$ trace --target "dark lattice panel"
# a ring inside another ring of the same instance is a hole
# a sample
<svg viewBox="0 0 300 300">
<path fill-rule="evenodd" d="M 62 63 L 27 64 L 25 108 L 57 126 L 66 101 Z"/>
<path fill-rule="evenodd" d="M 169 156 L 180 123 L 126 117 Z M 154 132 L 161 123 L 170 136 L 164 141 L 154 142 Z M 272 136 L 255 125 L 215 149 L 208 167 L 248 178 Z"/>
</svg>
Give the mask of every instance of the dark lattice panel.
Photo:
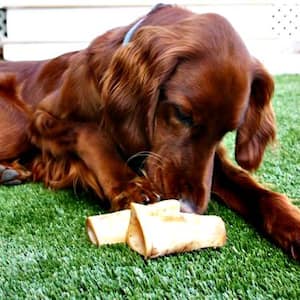
<svg viewBox="0 0 300 300">
<path fill-rule="evenodd" d="M 6 10 L 2 9 L 0 9 L 0 38 L 5 37 L 7 36 L 6 23 Z"/>
</svg>

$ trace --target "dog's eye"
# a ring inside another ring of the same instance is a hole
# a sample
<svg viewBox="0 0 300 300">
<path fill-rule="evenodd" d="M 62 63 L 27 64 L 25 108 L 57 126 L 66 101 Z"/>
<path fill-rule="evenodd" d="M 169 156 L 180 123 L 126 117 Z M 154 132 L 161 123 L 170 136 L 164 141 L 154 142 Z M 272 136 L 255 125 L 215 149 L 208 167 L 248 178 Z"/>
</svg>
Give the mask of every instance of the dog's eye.
<svg viewBox="0 0 300 300">
<path fill-rule="evenodd" d="M 193 118 L 188 114 L 182 111 L 179 106 L 174 106 L 175 108 L 175 116 L 180 122 L 186 126 L 191 127 L 194 125 Z"/>
</svg>

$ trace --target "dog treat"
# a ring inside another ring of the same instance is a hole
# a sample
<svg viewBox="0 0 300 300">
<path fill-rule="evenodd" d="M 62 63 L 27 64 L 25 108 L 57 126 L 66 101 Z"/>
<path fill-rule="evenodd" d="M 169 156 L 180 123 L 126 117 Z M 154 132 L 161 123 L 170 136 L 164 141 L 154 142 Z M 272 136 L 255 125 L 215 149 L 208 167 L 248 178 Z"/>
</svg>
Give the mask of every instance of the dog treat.
<svg viewBox="0 0 300 300">
<path fill-rule="evenodd" d="M 146 206 L 135 203 L 131 203 L 131 215 L 127 237 L 127 244 L 134 250 L 146 258 L 153 258 L 171 253 L 184 252 L 209 247 L 220 247 L 224 245 L 226 241 L 226 231 L 224 222 L 219 216 L 205 216 L 178 212 L 166 214 L 160 214 L 159 212 L 149 211 Z"/>
<path fill-rule="evenodd" d="M 112 213 L 93 216 L 88 217 L 86 221 L 86 228 L 88 236 L 92 243 L 99 246 L 107 244 L 122 243 L 126 243 L 126 237 L 129 223 L 130 219 L 130 210 L 128 209 Z M 173 214 L 178 214 L 180 210 L 180 202 L 177 200 L 168 200 L 144 206 L 149 214 L 153 214 L 162 215 L 167 213 L 172 215 Z"/>
<path fill-rule="evenodd" d="M 130 210 L 128 209 L 112 213 L 100 215 L 92 216 L 88 217 L 86 221 L 86 225 L 87 233 L 91 242 L 96 245 L 101 246 L 101 245 L 119 243 L 124 243 L 127 232 L 130 216 Z"/>
<path fill-rule="evenodd" d="M 173 253 L 190 251 L 202 248 L 211 247 L 220 247 L 224 245 L 226 241 L 226 234 L 225 225 L 222 219 L 217 216 L 205 216 L 194 214 L 180 212 L 180 202 L 177 200 L 166 200 L 154 204 L 146 205 L 131 203 L 131 209 L 121 211 L 107 214 L 92 216 L 88 217 L 86 223 L 87 232 L 91 242 L 99 246 L 107 244 L 122 243 L 126 243 L 134 250 L 146 258 L 152 258 Z"/>
</svg>

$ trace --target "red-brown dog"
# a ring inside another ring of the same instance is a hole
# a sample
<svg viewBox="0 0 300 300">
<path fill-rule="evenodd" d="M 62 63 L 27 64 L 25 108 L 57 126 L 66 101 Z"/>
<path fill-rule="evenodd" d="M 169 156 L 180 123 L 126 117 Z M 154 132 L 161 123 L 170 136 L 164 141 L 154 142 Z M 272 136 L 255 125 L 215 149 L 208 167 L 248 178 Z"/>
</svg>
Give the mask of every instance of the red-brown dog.
<svg viewBox="0 0 300 300">
<path fill-rule="evenodd" d="M 108 200 L 112 210 L 126 208 L 131 201 L 142 202 L 153 202 L 163 198 L 173 198 L 182 199 L 185 208 L 200 213 L 206 210 L 211 192 L 217 195 L 223 202 L 249 220 L 295 258 L 300 258 L 300 212 L 284 195 L 273 192 L 256 183 L 246 170 L 256 170 L 261 162 L 266 145 L 275 138 L 274 117 L 270 101 L 274 87 L 273 80 L 260 63 L 250 55 L 240 37 L 228 22 L 220 16 L 213 14 L 198 15 L 184 9 L 172 6 L 158 6 L 137 23 L 110 31 L 94 40 L 87 49 L 63 55 L 51 60 L 39 62 L 1 62 L 0 67 L 0 145 L 1 179 L 3 184 L 14 184 L 25 180 L 44 181 L 46 185 L 56 188 L 72 186 L 76 183 L 91 189 L 102 199 Z M 233 165 L 227 159 L 221 141 L 226 132 L 237 130 L 235 156 L 240 168 Z"/>
</svg>

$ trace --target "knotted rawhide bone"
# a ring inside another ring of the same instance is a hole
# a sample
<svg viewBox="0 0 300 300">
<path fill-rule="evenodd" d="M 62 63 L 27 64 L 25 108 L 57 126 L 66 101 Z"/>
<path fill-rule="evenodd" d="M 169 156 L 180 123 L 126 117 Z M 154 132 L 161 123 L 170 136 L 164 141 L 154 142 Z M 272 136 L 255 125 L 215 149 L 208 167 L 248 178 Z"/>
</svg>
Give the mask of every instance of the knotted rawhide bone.
<svg viewBox="0 0 300 300">
<path fill-rule="evenodd" d="M 125 243 L 126 241 L 127 232 L 130 219 L 130 210 L 128 209 L 112 213 L 93 216 L 88 217 L 86 221 L 86 227 L 89 238 L 93 244 L 95 244 L 99 246 L 107 244 L 121 243 Z M 180 210 L 180 202 L 177 200 L 166 200 L 154 204 L 150 204 L 146 206 L 148 213 L 154 213 L 158 215 L 169 214 L 178 214 Z"/>
</svg>

